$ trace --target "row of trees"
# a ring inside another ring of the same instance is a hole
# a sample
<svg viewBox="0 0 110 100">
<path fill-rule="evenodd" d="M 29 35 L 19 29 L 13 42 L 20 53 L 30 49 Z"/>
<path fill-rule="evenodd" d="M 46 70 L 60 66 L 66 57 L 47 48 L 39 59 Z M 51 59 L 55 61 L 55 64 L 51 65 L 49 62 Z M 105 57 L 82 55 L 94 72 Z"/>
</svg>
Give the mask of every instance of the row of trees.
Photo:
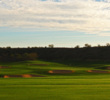
<svg viewBox="0 0 110 100">
<path fill-rule="evenodd" d="M 46 47 L 42 48 L 44 47 L 40 48 L 36 47 L 29 48 L 31 47 L 25 48 L 13 48 L 9 47 L 5 48 L 0 48 L 0 61 L 17 61 L 34 60 L 38 59 L 47 60 L 103 60 L 110 61 L 110 44 L 105 45 L 107 46 L 102 46 L 92 47 L 88 44 L 85 44 L 85 47 L 81 48 L 77 47 L 73 48 L 57 48 L 53 47 L 53 45 L 47 48 L 48 47 L 44 48 Z"/>
<path fill-rule="evenodd" d="M 87 44 L 87 43 L 83 46 L 86 47 L 92 47 L 91 44 Z M 102 46 L 99 44 L 96 46 L 93 47 L 104 47 L 104 46 Z M 110 46 L 110 43 L 106 43 L 106 45 L 105 46 Z M 76 45 L 75 48 L 80 48 L 80 46 L 78 45 Z"/>
<path fill-rule="evenodd" d="M 36 60 L 37 58 L 37 53 L 16 53 L 18 52 L 14 53 L 11 53 L 7 51 L 5 51 L 5 53 L 0 54 L 0 61 L 19 61 L 32 60 Z M 11 49 L 10 48 L 10 50 L 11 50 Z"/>
<path fill-rule="evenodd" d="M 83 45 L 85 46 L 82 48 L 87 47 L 92 47 L 92 45 L 87 43 Z M 49 44 L 48 47 L 49 48 L 54 48 L 54 45 L 53 44 Z M 93 47 L 104 47 L 99 44 L 96 46 Z M 73 48 L 80 48 L 80 45 L 77 45 Z M 106 46 L 110 46 L 110 43 L 106 43 L 105 47 Z"/>
</svg>

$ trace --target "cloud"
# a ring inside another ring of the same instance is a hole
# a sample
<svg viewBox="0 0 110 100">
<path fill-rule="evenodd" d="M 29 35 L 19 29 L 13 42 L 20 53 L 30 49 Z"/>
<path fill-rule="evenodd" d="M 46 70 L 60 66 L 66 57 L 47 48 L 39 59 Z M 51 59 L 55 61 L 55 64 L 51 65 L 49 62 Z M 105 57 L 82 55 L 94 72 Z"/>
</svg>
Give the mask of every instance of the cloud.
<svg viewBox="0 0 110 100">
<path fill-rule="evenodd" d="M 97 34 L 103 36 L 110 36 L 110 0 L 0 0 L 0 27 L 10 27 L 27 28 L 41 29 L 43 30 L 44 29 L 51 30 L 49 29 L 66 30 L 70 30 L 83 32 L 91 34 Z"/>
</svg>

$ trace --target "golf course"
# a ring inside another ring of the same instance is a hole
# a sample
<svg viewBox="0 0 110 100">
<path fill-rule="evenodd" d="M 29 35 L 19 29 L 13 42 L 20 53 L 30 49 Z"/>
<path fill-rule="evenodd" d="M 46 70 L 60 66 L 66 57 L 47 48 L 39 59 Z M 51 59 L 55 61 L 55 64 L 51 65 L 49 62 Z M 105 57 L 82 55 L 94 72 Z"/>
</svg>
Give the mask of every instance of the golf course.
<svg viewBox="0 0 110 100">
<path fill-rule="evenodd" d="M 110 100 L 110 0 L 0 0 L 0 100 Z"/>
<path fill-rule="evenodd" d="M 109 100 L 110 98 L 110 70 L 106 68 L 109 67 L 110 63 L 108 62 L 78 62 L 67 61 L 59 62 L 43 61 L 38 60 L 34 61 L 27 61 L 4 63 L 0 63 L 0 73 L 0 100 L 99 100 Z M 50 73 L 48 72 L 53 70 L 59 70 L 61 71 L 72 70 L 72 73 Z M 28 76 L 31 75 L 31 77 L 22 77 L 22 75 Z M 96 70 L 93 73 L 92 70 Z M 10 77 L 5 77 L 6 75 Z"/>
</svg>

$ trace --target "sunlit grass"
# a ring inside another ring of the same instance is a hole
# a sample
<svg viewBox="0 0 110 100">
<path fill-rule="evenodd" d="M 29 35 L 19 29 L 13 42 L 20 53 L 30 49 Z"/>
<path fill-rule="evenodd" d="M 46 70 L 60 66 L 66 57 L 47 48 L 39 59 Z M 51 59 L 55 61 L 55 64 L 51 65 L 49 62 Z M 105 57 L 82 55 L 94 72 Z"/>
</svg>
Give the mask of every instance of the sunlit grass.
<svg viewBox="0 0 110 100">
<path fill-rule="evenodd" d="M 109 63 L 80 63 L 74 62 L 69 65 L 68 63 L 49 62 L 41 61 L 26 61 L 28 62 L 23 62 L 5 63 L 1 63 L 1 65 L 9 66 L 12 68 L 8 69 L 0 69 L 0 75 L 5 75 L 12 74 L 10 75 L 19 74 L 36 74 L 45 75 L 46 77 L 26 78 L 11 78 L 3 79 L 5 78 L 0 78 L 0 100 L 99 100 L 109 100 L 110 88 L 110 73 L 103 74 L 95 73 L 88 73 L 87 70 L 99 68 L 101 71 L 100 67 L 105 67 L 110 65 Z M 64 69 L 75 70 L 75 73 L 71 74 L 49 74 L 48 72 L 49 70 L 53 70 L 56 69 Z M 41 66 L 35 65 L 31 66 L 28 64 L 36 64 L 34 63 L 44 64 L 48 64 L 45 66 Z"/>
</svg>

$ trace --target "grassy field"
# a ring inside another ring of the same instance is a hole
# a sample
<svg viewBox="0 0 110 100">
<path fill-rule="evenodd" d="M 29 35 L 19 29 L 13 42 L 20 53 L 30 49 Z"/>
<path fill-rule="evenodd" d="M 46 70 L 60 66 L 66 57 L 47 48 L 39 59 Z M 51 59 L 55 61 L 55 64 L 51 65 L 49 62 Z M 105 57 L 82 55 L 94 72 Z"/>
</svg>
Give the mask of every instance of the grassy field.
<svg viewBox="0 0 110 100">
<path fill-rule="evenodd" d="M 57 62 L 36 61 L 26 61 L 28 62 L 24 62 L 4 63 L 0 63 L 0 65 L 9 66 L 12 68 L 6 69 L 0 69 L 0 74 L 1 76 L 5 75 L 24 74 L 33 74 L 46 76 L 46 77 L 26 78 L 0 78 L 0 100 L 98 100 L 96 99 L 103 100 L 110 100 L 110 73 L 105 73 L 107 74 L 101 73 L 88 73 L 87 70 L 95 69 L 96 70 L 100 69 L 101 70 L 105 70 L 99 68 L 110 66 L 110 63 L 92 62 L 87 62 L 89 63 L 83 62 L 68 62 L 70 61 L 64 62 L 55 63 Z M 49 70 L 53 70 L 56 69 L 74 70 L 75 72 L 76 73 L 68 74 L 49 74 L 48 72 Z M 43 64 L 47 64 L 47 66 L 41 66 L 37 65 L 33 66 L 27 65 L 30 64 L 36 64 L 34 63 Z"/>
</svg>

